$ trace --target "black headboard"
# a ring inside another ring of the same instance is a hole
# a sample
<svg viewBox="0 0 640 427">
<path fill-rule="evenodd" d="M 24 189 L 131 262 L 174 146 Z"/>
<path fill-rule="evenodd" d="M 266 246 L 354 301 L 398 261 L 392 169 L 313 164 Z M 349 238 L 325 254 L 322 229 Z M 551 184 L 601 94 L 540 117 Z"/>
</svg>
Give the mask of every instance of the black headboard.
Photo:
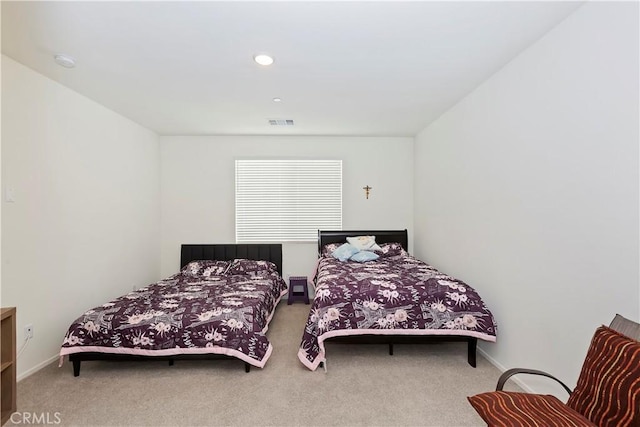
<svg viewBox="0 0 640 427">
<path fill-rule="evenodd" d="M 330 243 L 346 243 L 346 238 L 348 237 L 366 235 L 374 235 L 375 237 L 376 243 L 400 243 L 404 249 L 408 251 L 408 233 L 406 229 L 402 230 L 369 230 L 347 231 L 342 230 L 334 231 L 318 230 L 318 254 L 321 254 L 322 247 Z"/>
<path fill-rule="evenodd" d="M 180 268 L 195 260 L 232 260 L 236 258 L 241 258 L 255 260 L 264 260 L 272 262 L 277 266 L 279 274 L 282 275 L 282 244 L 183 244 L 181 247 L 181 255 Z"/>
</svg>

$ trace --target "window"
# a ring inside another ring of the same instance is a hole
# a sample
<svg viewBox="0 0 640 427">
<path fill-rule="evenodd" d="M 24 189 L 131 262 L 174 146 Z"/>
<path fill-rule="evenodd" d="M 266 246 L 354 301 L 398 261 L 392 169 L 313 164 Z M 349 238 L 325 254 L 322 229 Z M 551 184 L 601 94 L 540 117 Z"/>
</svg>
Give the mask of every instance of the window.
<svg viewBox="0 0 640 427">
<path fill-rule="evenodd" d="M 342 229 L 342 160 L 236 160 L 236 243 L 255 242 L 286 242 L 317 241 L 317 229 Z"/>
</svg>

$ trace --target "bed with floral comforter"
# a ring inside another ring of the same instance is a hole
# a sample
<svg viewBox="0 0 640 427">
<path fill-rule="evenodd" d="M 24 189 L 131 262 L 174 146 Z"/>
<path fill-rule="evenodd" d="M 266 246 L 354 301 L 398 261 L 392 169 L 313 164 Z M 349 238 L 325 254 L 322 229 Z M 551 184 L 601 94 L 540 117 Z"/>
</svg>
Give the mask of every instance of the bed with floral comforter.
<svg viewBox="0 0 640 427">
<path fill-rule="evenodd" d="M 395 335 L 402 336 L 419 335 L 460 336 L 477 338 L 492 342 L 496 341 L 496 325 L 492 315 L 476 291 L 465 283 L 440 272 L 433 267 L 411 256 L 398 244 L 383 244 L 377 260 L 365 262 L 341 261 L 329 255 L 336 247 L 326 249 L 319 260 L 316 276 L 316 295 L 307 320 L 298 354 L 299 359 L 308 368 L 314 371 L 325 358 L 325 348 L 324 341 L 330 338 L 354 335 Z"/>
<path fill-rule="evenodd" d="M 237 358 L 253 366 L 263 367 L 271 354 L 272 347 L 265 334 L 278 302 L 286 292 L 287 286 L 272 263 L 241 259 L 232 261 L 195 261 L 188 264 L 177 274 L 87 311 L 72 323 L 65 336 L 60 353 L 60 357 L 80 353 L 99 353 L 140 356 L 166 356 L 192 354 L 220 354 Z"/>
</svg>

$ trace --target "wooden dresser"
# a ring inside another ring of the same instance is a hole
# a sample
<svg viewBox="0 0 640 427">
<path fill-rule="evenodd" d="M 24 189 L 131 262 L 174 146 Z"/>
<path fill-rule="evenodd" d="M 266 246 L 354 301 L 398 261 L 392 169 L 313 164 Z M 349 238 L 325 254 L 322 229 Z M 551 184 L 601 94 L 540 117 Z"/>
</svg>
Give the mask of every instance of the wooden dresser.
<svg viewBox="0 0 640 427">
<path fill-rule="evenodd" d="M 1 323 L 0 330 L 0 337 L 1 387 L 0 391 L 1 409 L 1 422 L 3 426 L 10 417 L 12 413 L 16 411 L 16 375 L 17 371 L 16 362 L 16 310 L 14 306 L 7 308 L 1 308 L 0 313 L 0 319 Z"/>
</svg>

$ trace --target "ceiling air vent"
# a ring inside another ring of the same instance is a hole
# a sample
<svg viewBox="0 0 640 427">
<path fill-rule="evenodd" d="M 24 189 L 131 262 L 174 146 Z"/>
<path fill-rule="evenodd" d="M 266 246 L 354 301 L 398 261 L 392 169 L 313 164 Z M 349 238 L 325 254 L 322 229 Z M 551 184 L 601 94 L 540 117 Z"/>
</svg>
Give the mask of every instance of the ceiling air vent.
<svg viewBox="0 0 640 427">
<path fill-rule="evenodd" d="M 293 126 L 295 122 L 291 119 L 269 119 L 269 124 L 273 126 Z"/>
</svg>

